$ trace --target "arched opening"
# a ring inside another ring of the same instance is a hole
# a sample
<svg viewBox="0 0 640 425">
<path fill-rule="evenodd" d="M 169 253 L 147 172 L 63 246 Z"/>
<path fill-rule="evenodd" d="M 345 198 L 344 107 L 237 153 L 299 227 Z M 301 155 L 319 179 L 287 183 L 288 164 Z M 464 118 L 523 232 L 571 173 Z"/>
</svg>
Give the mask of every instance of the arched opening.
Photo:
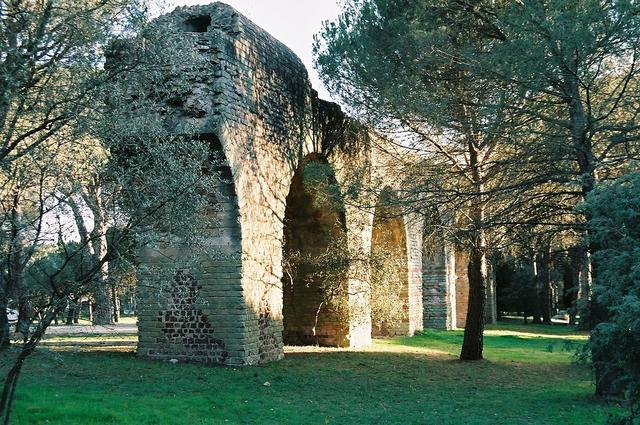
<svg viewBox="0 0 640 425">
<path fill-rule="evenodd" d="M 348 330 L 348 317 L 347 270 L 349 259 L 347 248 L 344 212 L 332 167 L 324 158 L 315 155 L 307 157 L 295 173 L 291 185 L 290 192 L 286 199 L 284 226 L 283 263 L 283 343 L 291 345 L 314 345 L 337 346 L 344 345 Z"/>
<path fill-rule="evenodd" d="M 409 296 L 408 273 L 407 241 L 404 221 L 402 212 L 392 191 L 387 187 L 381 194 L 375 210 L 372 233 L 371 258 L 371 302 L 372 336 L 376 337 L 409 334 L 409 309 L 408 300 Z"/>
</svg>

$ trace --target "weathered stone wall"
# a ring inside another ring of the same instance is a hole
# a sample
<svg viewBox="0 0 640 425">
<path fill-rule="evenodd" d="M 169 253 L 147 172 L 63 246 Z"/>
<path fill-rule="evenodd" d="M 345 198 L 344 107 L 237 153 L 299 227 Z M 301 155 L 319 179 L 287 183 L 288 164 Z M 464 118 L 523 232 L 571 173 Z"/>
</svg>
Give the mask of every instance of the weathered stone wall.
<svg viewBox="0 0 640 425">
<path fill-rule="evenodd" d="M 236 279 L 233 291 L 240 302 L 233 303 L 234 309 L 219 309 L 210 325 L 215 329 L 234 325 L 229 333 L 221 335 L 220 344 L 229 347 L 229 341 L 236 341 L 222 362 L 228 364 L 250 364 L 282 357 L 283 307 L 282 266 L 283 220 L 293 175 L 304 157 L 315 152 L 335 165 L 337 180 L 349 178 L 349 170 L 343 170 L 345 164 L 352 168 L 366 159 L 366 131 L 349 124 L 339 108 L 320 100 L 310 86 L 304 66 L 290 50 L 228 6 L 216 3 L 211 5 L 179 9 L 159 19 L 159 23 L 178 28 L 195 39 L 206 68 L 186 77 L 191 83 L 190 91 L 172 95 L 171 114 L 167 119 L 177 130 L 197 128 L 200 133 L 214 135 L 219 141 L 228 163 L 237 206 L 235 247 L 237 256 L 225 259 L 225 263 L 206 258 L 197 269 L 190 270 L 200 294 L 217 294 L 221 298 L 204 298 L 201 304 L 213 307 L 225 302 L 224 287 L 214 278 L 226 270 Z M 168 328 L 192 326 L 180 322 L 192 316 L 169 316 L 175 324 L 156 320 L 158 308 L 153 307 L 141 313 L 139 354 L 148 356 L 175 357 L 180 354 L 193 360 L 214 361 L 199 352 L 185 350 L 180 340 L 154 338 Z M 346 209 L 344 220 L 350 243 L 366 246 L 371 220 L 358 209 Z M 354 317 L 342 324 L 333 324 L 335 329 L 346 329 L 342 345 L 367 345 L 370 340 L 370 321 L 365 317 Z M 166 259 L 171 251 L 181 252 L 180 246 L 168 246 L 143 255 L 146 261 L 153 261 L 153 256 Z M 360 306 L 359 311 L 366 311 L 366 296 L 354 295 L 351 302 Z M 351 287 L 361 286 L 366 277 L 355 274 L 348 279 Z M 362 246 L 359 250 L 366 252 L 370 247 Z M 354 143 L 363 143 L 356 149 Z M 202 277 L 213 278 L 205 282 Z"/>
<path fill-rule="evenodd" d="M 283 356 L 283 313 L 290 314 L 291 308 L 314 304 L 313 295 L 302 293 L 283 309 L 283 248 L 287 201 L 295 172 L 309 155 L 320 157 L 333 167 L 337 184 L 346 192 L 350 181 L 372 182 L 378 161 L 370 142 L 379 138 L 344 115 L 336 105 L 320 100 L 310 84 L 303 64 L 289 49 L 226 4 L 214 3 L 210 5 L 178 9 L 158 19 L 158 24 L 179 31 L 196 42 L 203 68 L 182 76 L 189 82 L 188 88 L 167 97 L 166 120 L 177 132 L 195 130 L 215 145 L 228 163 L 219 187 L 221 195 L 206 214 L 218 214 L 220 224 L 211 230 L 210 240 L 218 254 L 202 258 L 188 269 L 161 276 L 153 275 L 153 266 L 187 254 L 189 248 L 168 240 L 141 253 L 141 260 L 150 266 L 147 273 L 141 276 L 141 282 L 165 282 L 171 290 L 151 292 L 143 283 L 140 290 L 142 306 L 139 317 L 139 355 L 157 358 L 174 358 L 232 365 L 247 365 L 279 359 Z M 407 322 L 403 333 L 411 334 L 423 326 L 423 317 L 439 321 L 436 326 L 450 328 L 453 319 L 423 313 L 423 304 L 434 313 L 442 302 L 442 273 L 447 273 L 445 303 L 456 305 L 455 296 L 464 299 L 463 285 L 453 290 L 453 267 L 434 265 L 432 275 L 439 274 L 437 279 L 423 273 L 422 240 L 422 223 L 419 217 L 407 214 L 400 220 L 405 236 L 407 264 L 406 271 Z M 323 343 L 359 347 L 371 342 L 371 320 L 369 312 L 368 269 L 366 264 L 354 264 L 347 277 L 349 290 L 349 314 L 339 319 L 328 315 L 322 326 Z M 373 201 L 365 192 L 350 197 L 341 218 L 350 252 L 361 253 L 362 259 L 371 253 L 374 220 Z M 288 330 L 297 335 L 309 335 L 309 324 L 306 316 L 296 323 L 287 323 Z M 438 297 L 423 296 L 424 276 L 437 283 Z M 447 314 L 455 316 L 455 308 L 451 306 Z M 459 283 L 462 271 L 455 267 Z M 461 310 L 457 303 L 459 324 Z"/>
<path fill-rule="evenodd" d="M 402 283 L 395 294 L 402 303 L 402 317 L 400 323 L 393 324 L 384 322 L 379 324 L 374 323 L 371 334 L 375 337 L 403 335 L 410 333 L 410 304 L 408 240 L 404 221 L 400 211 L 391 205 L 384 205 L 391 199 L 382 199 L 376 208 L 372 231 L 372 243 L 371 252 L 374 259 L 372 266 L 378 268 L 377 273 L 372 273 L 371 284 L 375 286 L 386 285 L 383 281 L 388 280 L 394 282 L 398 281 Z M 389 189 L 386 189 L 380 198 L 391 197 Z M 398 261 L 387 261 L 390 253 Z M 376 297 L 376 292 L 371 295 Z M 382 260 L 381 265 L 377 262 Z"/>
<path fill-rule="evenodd" d="M 207 212 L 218 225 L 211 229 L 208 241 L 217 254 L 214 258 L 208 258 L 199 270 L 182 271 L 177 269 L 174 274 L 161 276 L 154 272 L 155 266 L 171 266 L 170 260 L 185 254 L 186 248 L 163 240 L 158 246 L 145 249 L 140 255 L 148 271 L 140 277 L 139 291 L 142 302 L 138 310 L 139 339 L 138 350 L 139 355 L 155 358 L 175 358 L 185 360 L 195 360 L 213 363 L 242 364 L 244 357 L 244 341 L 237 329 L 245 324 L 244 302 L 241 285 L 241 250 L 237 200 L 229 167 L 221 167 L 219 183 L 217 189 L 218 197 Z M 221 153 L 221 147 L 212 135 L 206 135 L 214 149 Z"/>
<path fill-rule="evenodd" d="M 408 267 L 407 283 L 408 287 L 408 328 L 405 335 L 413 335 L 418 331 L 422 331 L 424 326 L 423 319 L 424 310 L 423 299 L 422 246 L 422 239 L 423 227 L 421 217 L 416 214 L 404 214 L 404 222 L 406 230 L 407 255 Z"/>
</svg>

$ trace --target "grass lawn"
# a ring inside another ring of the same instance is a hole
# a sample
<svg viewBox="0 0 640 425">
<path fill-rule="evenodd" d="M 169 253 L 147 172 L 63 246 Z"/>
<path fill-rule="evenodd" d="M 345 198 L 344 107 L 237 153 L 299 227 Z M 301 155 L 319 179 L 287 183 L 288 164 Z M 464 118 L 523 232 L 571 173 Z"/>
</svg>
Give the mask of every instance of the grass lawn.
<svg viewBox="0 0 640 425">
<path fill-rule="evenodd" d="M 457 360 L 463 332 L 429 331 L 420 336 L 376 341 L 368 350 L 325 349 L 308 347 L 290 347 L 284 360 L 258 367 L 228 368 L 146 361 L 133 356 L 136 335 L 55 336 L 46 340 L 43 348 L 27 361 L 18 391 L 13 420 L 17 424 L 373 424 L 598 424 L 618 408 L 600 403 L 593 398 L 589 370 L 571 364 L 571 353 L 564 350 L 566 344 L 580 344 L 587 338 L 561 326 L 544 326 L 504 324 L 487 329 L 485 343 L 486 361 L 462 363 Z"/>
</svg>

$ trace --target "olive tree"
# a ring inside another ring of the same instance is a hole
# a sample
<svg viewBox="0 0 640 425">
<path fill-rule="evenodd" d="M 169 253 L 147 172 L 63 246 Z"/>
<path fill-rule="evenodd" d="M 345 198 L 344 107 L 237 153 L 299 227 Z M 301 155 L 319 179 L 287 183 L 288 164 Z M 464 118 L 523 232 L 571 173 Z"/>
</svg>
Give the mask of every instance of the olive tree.
<svg viewBox="0 0 640 425">
<path fill-rule="evenodd" d="M 51 53 L 35 61 L 36 70 L 51 72 L 30 82 L 44 84 L 33 107 L 52 102 L 53 111 L 31 116 L 19 113 L 29 99 L 27 90 L 9 99 L 7 116 L 14 117 L 15 129 L 4 126 L 0 135 L 11 138 L 19 130 L 33 125 L 33 138 L 8 143 L 2 166 L 3 235 L 1 248 L 9 254 L 6 258 L 19 257 L 20 274 L 30 271 L 29 281 L 46 302 L 39 301 L 40 316 L 36 317 L 26 312 L 23 340 L 12 352 L 15 357 L 5 380 L 0 401 L 0 413 L 8 423 L 19 376 L 24 362 L 36 348 L 51 323 L 71 301 L 82 295 L 104 294 L 108 283 L 109 263 L 122 257 L 123 241 L 134 241 L 136 247 L 157 244 L 160 239 L 171 237 L 190 247 L 192 255 L 166 265 L 174 271 L 185 268 L 210 249 L 204 236 L 212 221 L 203 211 L 214 201 L 220 164 L 206 142 L 196 137 L 185 127 L 177 135 L 165 125 L 159 100 L 182 81 L 167 81 L 166 73 L 188 71 L 199 64 L 193 42 L 178 32 L 144 23 L 145 8 L 135 2 L 119 3 L 121 14 L 110 14 L 101 9 L 116 2 L 75 3 L 51 2 L 36 3 L 15 1 L 2 5 L 1 12 L 21 7 L 27 9 L 1 16 L 9 22 L 19 18 L 21 23 L 42 22 L 45 40 L 66 24 L 77 31 L 94 29 L 97 33 L 78 40 L 75 35 L 67 33 L 70 51 L 87 54 L 87 63 L 56 54 L 66 49 L 50 41 Z M 19 216 L 13 203 L 16 186 L 22 191 L 18 204 L 22 212 Z M 34 28 L 21 25 L 26 34 L 17 38 L 23 42 Z M 17 286 L 3 282 L 4 297 Z M 49 261 L 40 261 L 52 249 L 56 255 Z M 55 125 L 47 121 L 54 113 L 60 116 Z M 12 277 L 10 261 L 2 276 Z M 176 56 L 166 55 L 166 48 L 180 53 Z M 160 281 L 157 285 L 172 285 L 170 281 Z M 83 6 L 89 8 L 84 15 L 79 13 Z M 51 132 L 38 133 L 41 126 Z M 57 82 L 52 86 L 47 85 L 48 80 Z M 26 291 L 25 299 L 29 302 L 30 294 Z"/>
</svg>

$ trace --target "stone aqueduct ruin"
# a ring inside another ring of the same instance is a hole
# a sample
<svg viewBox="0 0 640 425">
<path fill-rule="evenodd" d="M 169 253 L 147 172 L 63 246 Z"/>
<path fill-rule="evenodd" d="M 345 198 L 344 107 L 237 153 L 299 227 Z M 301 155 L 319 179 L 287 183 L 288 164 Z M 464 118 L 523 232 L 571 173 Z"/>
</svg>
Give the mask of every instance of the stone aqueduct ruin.
<svg viewBox="0 0 640 425">
<path fill-rule="evenodd" d="M 465 256 L 444 245 L 425 247 L 423 218 L 414 214 L 386 216 L 375 208 L 360 207 L 376 204 L 376 200 L 357 198 L 337 212 L 319 210 L 299 180 L 302 163 L 311 159 L 331 164 L 338 186 L 343 188 L 358 169 L 358 179 L 384 182 L 390 193 L 399 189 L 393 175 L 385 169 L 383 152 L 375 147 L 385 141 L 348 119 L 335 104 L 319 99 L 310 84 L 305 67 L 292 51 L 226 4 L 215 4 L 178 9 L 160 18 L 195 38 L 207 66 L 191 78 L 190 90 L 170 106 L 178 125 L 196 126 L 199 132 L 226 160 L 217 208 L 211 210 L 220 216 L 219 227 L 211 230 L 210 239 L 221 255 L 203 259 L 200 266 L 186 273 L 179 273 L 163 307 L 149 301 L 139 310 L 139 356 L 163 359 L 167 358 L 230 365 L 251 365 L 283 358 L 283 344 L 308 342 L 314 326 L 314 288 L 294 279 L 293 290 L 283 291 L 283 241 L 302 250 L 326 249 L 329 232 L 326 223 L 337 218 L 351 251 L 369 253 L 376 249 L 384 229 L 406 263 L 402 276 L 408 316 L 397 332 L 410 335 L 425 327 L 445 329 L 465 326 L 467 288 Z M 317 323 L 316 341 L 323 345 L 362 347 L 370 343 L 372 335 L 366 272 L 360 269 L 348 274 L 348 318 L 322 317 Z M 140 254 L 143 261 L 152 265 L 179 254 L 180 246 L 165 246 L 154 250 L 148 249 Z M 141 300 L 151 296 L 141 288 Z"/>
</svg>

